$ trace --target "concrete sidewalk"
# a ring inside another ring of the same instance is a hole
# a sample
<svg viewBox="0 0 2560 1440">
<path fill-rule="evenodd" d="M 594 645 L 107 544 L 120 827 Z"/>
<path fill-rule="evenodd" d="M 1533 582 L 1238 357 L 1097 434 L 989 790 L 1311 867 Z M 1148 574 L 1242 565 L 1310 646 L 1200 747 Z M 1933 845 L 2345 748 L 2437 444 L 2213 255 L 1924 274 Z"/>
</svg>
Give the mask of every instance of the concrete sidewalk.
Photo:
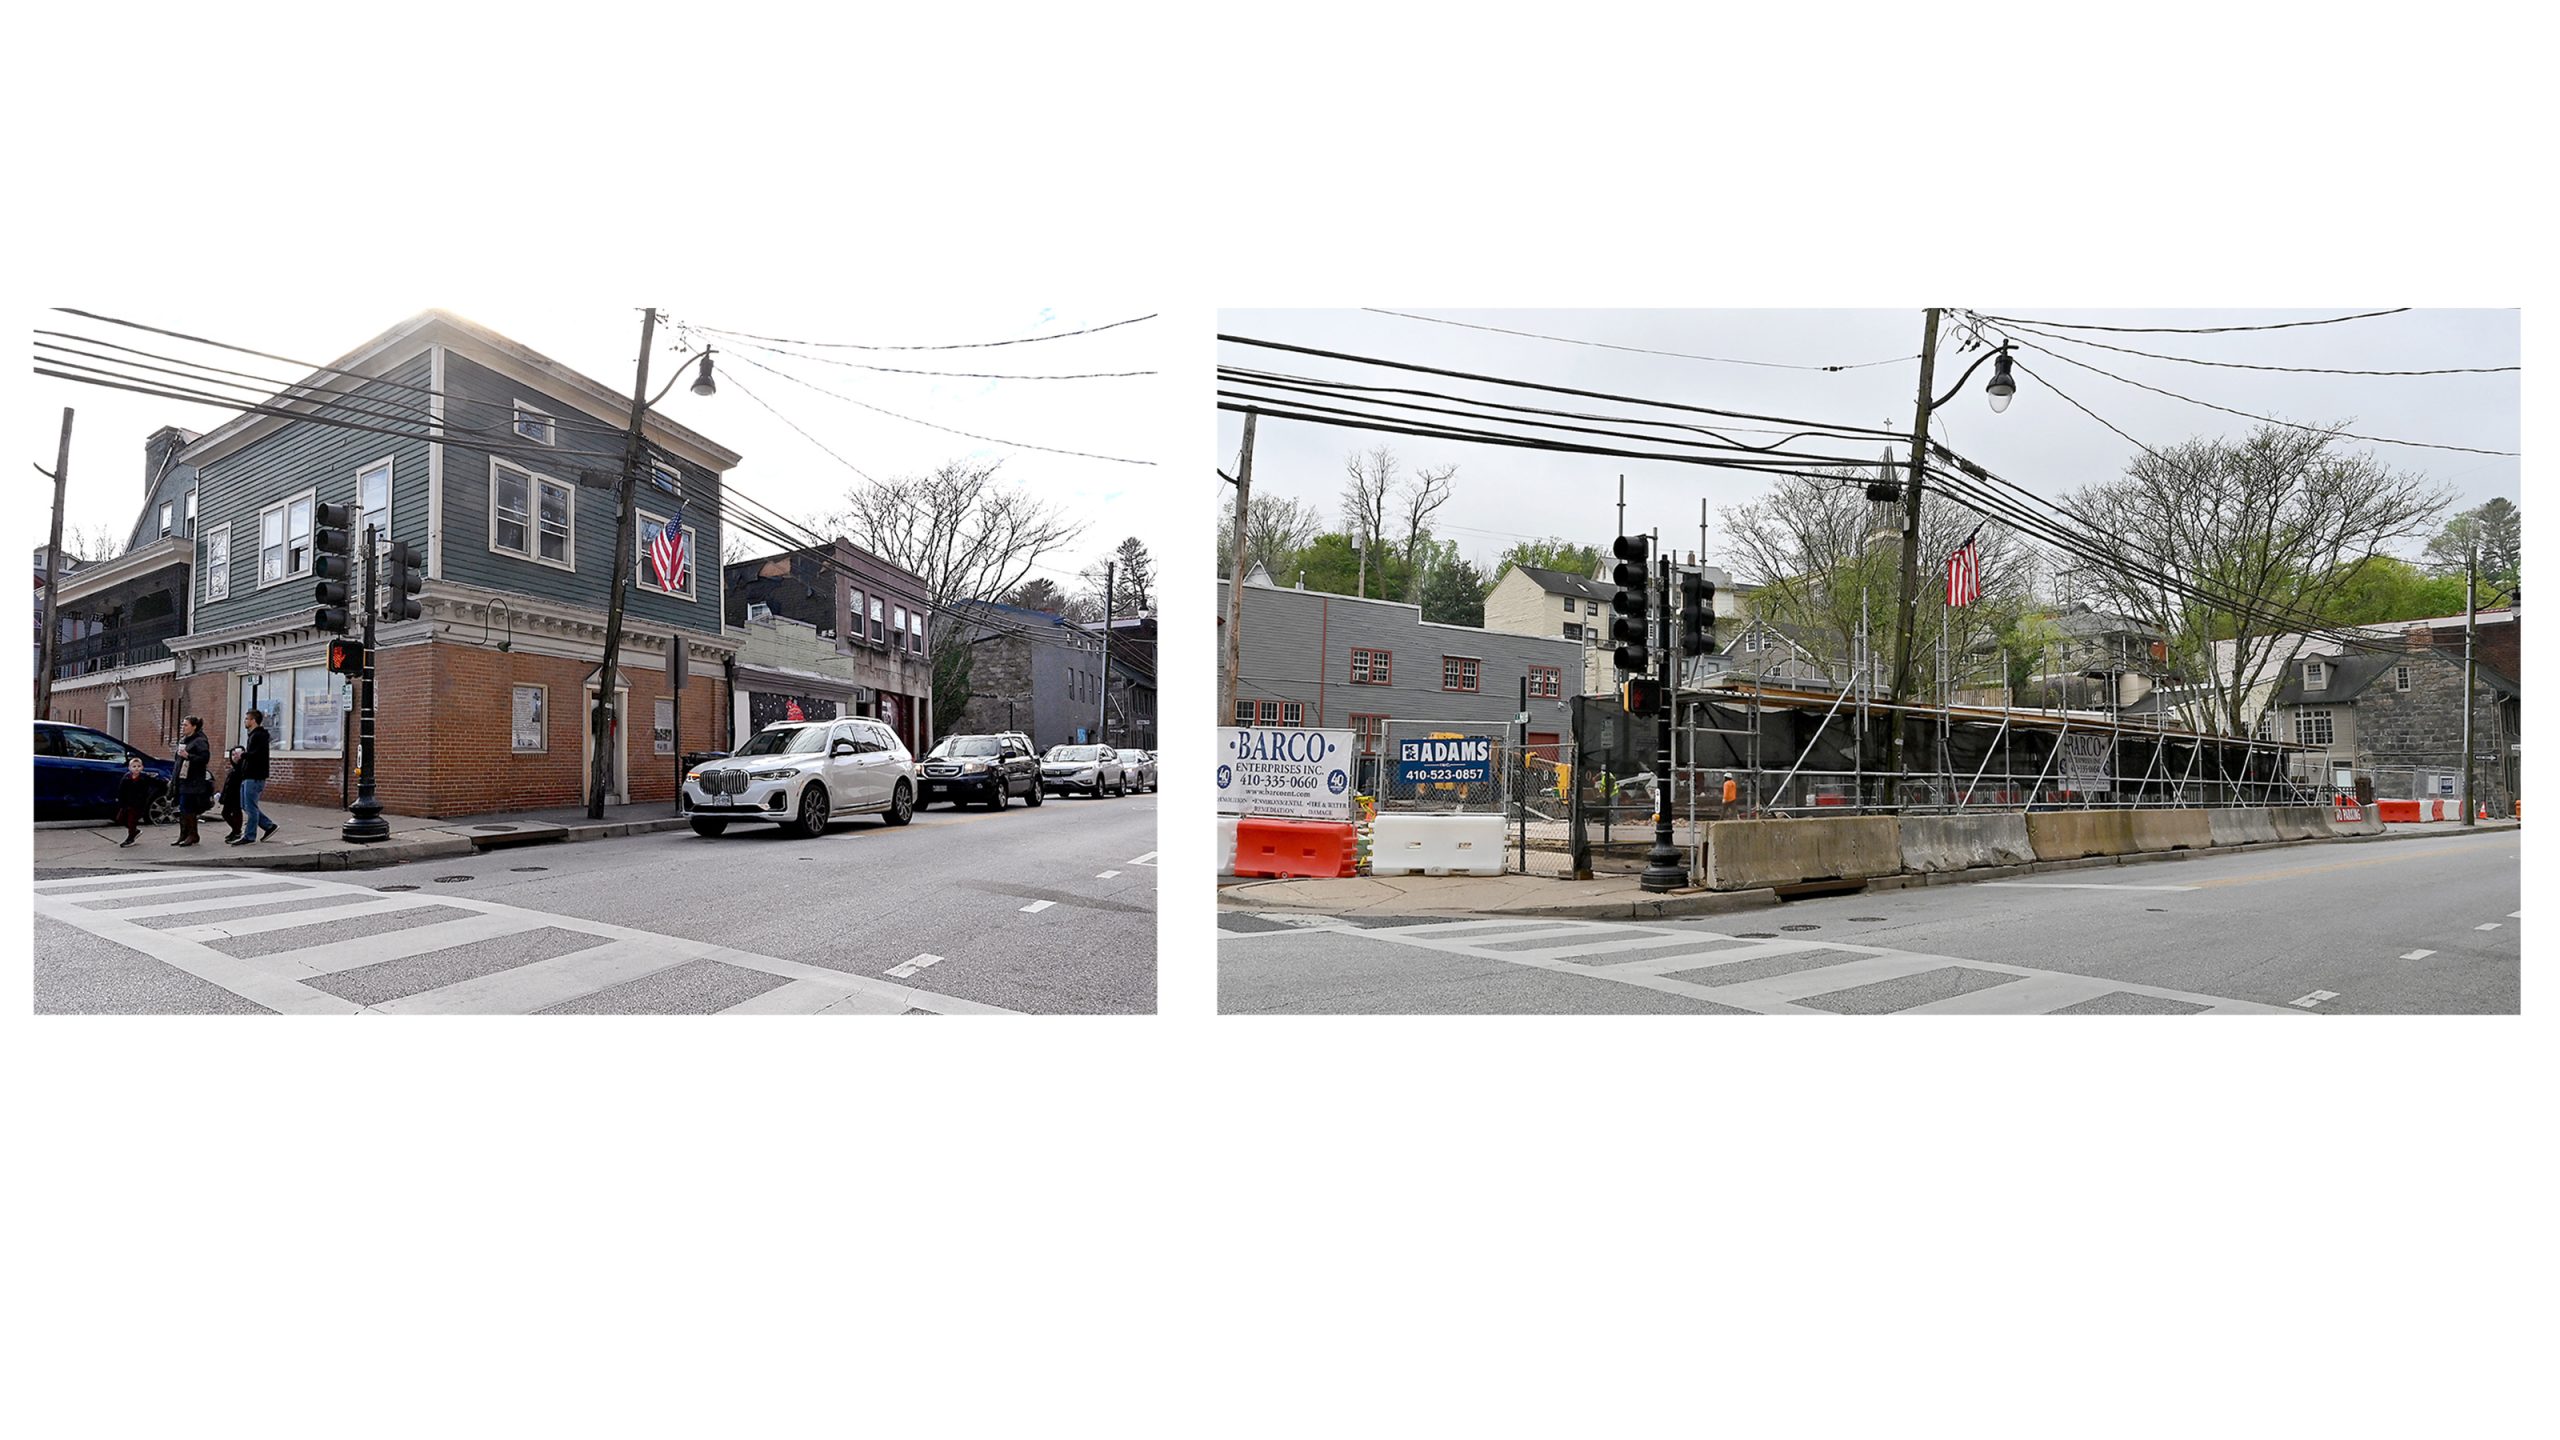
<svg viewBox="0 0 2560 1440">
<path fill-rule="evenodd" d="M 263 807 L 278 828 L 270 839 L 238 847 L 223 843 L 226 830 L 217 809 L 200 820 L 201 844 L 176 848 L 177 825 L 145 826 L 132 848 L 119 847 L 124 831 L 112 825 L 41 827 L 34 831 L 34 864 L 38 867 L 243 867 L 294 870 L 366 869 L 423 859 L 465 855 L 502 846 L 594 840 L 682 828 L 686 822 L 674 816 L 668 804 L 607 806 L 603 821 L 589 821 L 583 806 L 438 820 L 383 814 L 392 837 L 369 845 L 347 842 L 341 835 L 347 812 L 337 808 L 274 804 Z"/>
<path fill-rule="evenodd" d="M 1780 904 L 1781 896 L 1772 888 L 1723 891 L 1692 889 L 1652 895 L 1642 890 L 1636 875 L 1605 875 L 1586 882 L 1541 875 L 1508 874 L 1500 876 L 1412 876 L 1303 879 L 1221 880 L 1217 903 L 1228 909 L 1364 916 L 1514 915 L 1601 919 L 1645 919 L 1717 914 Z M 2392 825 L 2382 834 L 2055 861 L 1927 874 L 1902 873 L 1867 880 L 1867 892 L 2007 878 L 2030 873 L 2187 860 L 2215 854 L 2245 853 L 2304 845 L 2367 844 L 2463 832 L 2461 821 Z M 2492 820 L 2470 827 L 2479 831 L 2516 829 L 2520 822 Z M 1855 884 L 1838 888 L 1838 894 L 1856 890 Z"/>
</svg>

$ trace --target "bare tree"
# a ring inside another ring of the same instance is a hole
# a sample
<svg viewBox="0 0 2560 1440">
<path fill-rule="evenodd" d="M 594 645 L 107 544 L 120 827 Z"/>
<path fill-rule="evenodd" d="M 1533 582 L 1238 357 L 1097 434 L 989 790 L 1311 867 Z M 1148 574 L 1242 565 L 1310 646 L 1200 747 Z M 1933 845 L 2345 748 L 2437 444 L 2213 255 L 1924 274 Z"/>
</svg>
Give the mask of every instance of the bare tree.
<svg viewBox="0 0 2560 1440">
<path fill-rule="evenodd" d="M 1368 562 L 1384 530 L 1389 499 L 1400 465 L 1391 448 L 1381 445 L 1367 452 L 1353 452 L 1345 458 L 1346 480 L 1340 499 L 1345 531 L 1360 552 L 1359 596 L 1365 597 Z"/>
<path fill-rule="evenodd" d="M 1868 675 L 1891 654 L 1891 636 L 1899 590 L 1898 528 L 1879 531 L 1865 490 L 1871 476 L 1853 467 L 1813 475 L 1781 477 L 1759 499 L 1721 511 L 1719 529 L 1738 579 L 1759 587 L 1752 600 L 1753 617 L 1796 629 L 1836 679 L 1846 681 L 1859 673 L 1854 657 L 1862 612 L 1868 623 Z M 1947 558 L 1970 537 L 1981 555 L 1981 598 L 1967 607 L 1947 607 L 1944 587 L 1924 575 L 1915 610 L 1914 674 L 1922 685 L 1935 683 L 1937 640 L 1943 631 L 1950 656 L 1960 657 L 1991 644 L 2031 600 L 2041 570 L 2034 552 L 2011 531 L 1948 502 L 1923 498 L 1922 563 L 1942 573 Z"/>
<path fill-rule="evenodd" d="M 2236 442 L 2203 437 L 2138 456 L 2121 478 L 2085 487 L 2065 502 L 2100 558 L 2072 563 L 2065 574 L 2072 588 L 2108 610 L 2151 624 L 2169 637 L 2171 667 L 2192 679 L 2187 720 L 2234 735 L 2246 728 L 2251 692 L 2294 656 L 2291 641 L 2355 574 L 2356 562 L 2424 534 L 2451 497 L 2418 475 L 2392 471 L 2369 452 L 2343 453 L 2336 434 L 2267 425 Z M 2216 664 L 2216 641 L 2228 643 L 2228 665 Z"/>
<path fill-rule="evenodd" d="M 95 563 L 118 558 L 125 552 L 124 540 L 111 526 L 101 525 L 96 527 L 66 527 L 63 538 L 63 553 L 66 557 L 86 563 Z"/>
<path fill-rule="evenodd" d="M 1261 489 L 1253 495 L 1247 522 L 1246 543 L 1248 567 L 1259 563 L 1278 577 L 1290 569 L 1295 556 L 1307 546 L 1322 529 L 1322 517 L 1314 506 Z M 1223 509 L 1218 557 L 1218 574 L 1225 579 L 1231 565 L 1235 518 L 1232 493 Z"/>
<path fill-rule="evenodd" d="M 1419 467 L 1397 496 L 1403 519 L 1405 536 L 1403 549 L 1408 571 L 1408 600 L 1416 599 L 1424 569 L 1418 563 L 1420 547 L 1427 534 L 1430 519 L 1451 497 L 1453 487 L 1450 483 L 1458 468 L 1454 463 L 1439 467 Z"/>
</svg>

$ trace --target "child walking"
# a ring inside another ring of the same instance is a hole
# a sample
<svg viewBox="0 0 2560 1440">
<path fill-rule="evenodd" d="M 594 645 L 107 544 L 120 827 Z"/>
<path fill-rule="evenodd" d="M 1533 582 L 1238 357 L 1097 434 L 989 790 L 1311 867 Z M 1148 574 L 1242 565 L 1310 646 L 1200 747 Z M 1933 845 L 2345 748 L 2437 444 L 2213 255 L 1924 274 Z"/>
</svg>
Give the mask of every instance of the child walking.
<svg viewBox="0 0 2560 1440">
<path fill-rule="evenodd" d="M 148 811 L 156 782 L 144 772 L 142 758 L 136 756 L 128 758 L 126 774 L 119 784 L 117 796 L 118 808 L 113 822 L 125 826 L 128 835 L 119 844 L 119 848 L 128 848 L 136 843 L 139 827 Z"/>
</svg>

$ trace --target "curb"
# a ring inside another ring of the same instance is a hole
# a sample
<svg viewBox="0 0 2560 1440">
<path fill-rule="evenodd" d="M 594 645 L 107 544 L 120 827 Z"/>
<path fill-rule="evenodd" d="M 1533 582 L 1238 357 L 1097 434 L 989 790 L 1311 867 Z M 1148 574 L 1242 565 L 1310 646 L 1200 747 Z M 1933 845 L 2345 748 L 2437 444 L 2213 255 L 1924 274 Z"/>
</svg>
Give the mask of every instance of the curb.
<svg viewBox="0 0 2560 1440">
<path fill-rule="evenodd" d="M 467 855 L 508 847 L 502 844 L 481 844 L 464 837 L 440 836 L 432 839 L 394 840 L 379 846 L 358 847 L 343 845 L 302 850 L 286 845 L 274 853 L 264 853 L 265 842 L 246 853 L 235 850 L 199 858 L 156 859 L 144 862 L 145 866 L 193 868 L 253 868 L 283 870 L 368 870 L 421 860 Z M 688 822 L 678 817 L 661 817 L 653 820 L 608 822 L 563 828 L 563 833 L 535 843 L 576 843 L 683 829 Z"/>
</svg>

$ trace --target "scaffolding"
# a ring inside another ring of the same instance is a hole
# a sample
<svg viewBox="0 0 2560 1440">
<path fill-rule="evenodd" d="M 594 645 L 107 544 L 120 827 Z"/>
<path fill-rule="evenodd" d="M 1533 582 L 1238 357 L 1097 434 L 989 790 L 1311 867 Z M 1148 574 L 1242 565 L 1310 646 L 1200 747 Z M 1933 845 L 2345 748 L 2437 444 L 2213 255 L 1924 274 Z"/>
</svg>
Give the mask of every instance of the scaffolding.
<svg viewBox="0 0 2560 1440">
<path fill-rule="evenodd" d="M 1674 736 L 1677 803 L 1695 820 L 1749 815 L 1947 813 L 1987 810 L 2265 806 L 2325 803 L 2325 795 L 2294 761 L 2314 746 L 2178 728 L 2159 715 L 2073 709 L 1924 702 L 1892 703 L 1861 688 L 1801 688 L 1730 673 L 1680 691 Z M 1889 729 L 1901 725 L 1907 769 L 1898 779 L 1884 767 Z M 1726 776 L 1736 781 L 1734 803 L 1722 800 Z"/>
</svg>

